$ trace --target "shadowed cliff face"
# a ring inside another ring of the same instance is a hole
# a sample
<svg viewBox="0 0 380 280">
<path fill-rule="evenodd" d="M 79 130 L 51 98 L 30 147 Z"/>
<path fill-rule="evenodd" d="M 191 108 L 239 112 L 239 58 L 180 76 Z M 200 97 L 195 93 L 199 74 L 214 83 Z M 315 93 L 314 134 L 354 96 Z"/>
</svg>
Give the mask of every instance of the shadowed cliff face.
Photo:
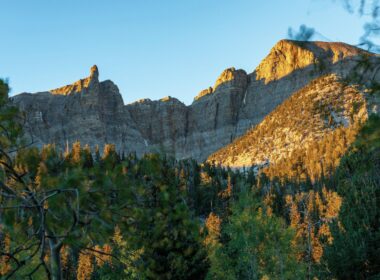
<svg viewBox="0 0 380 280">
<path fill-rule="evenodd" d="M 349 77 L 352 71 L 366 72 L 365 75 L 377 78 L 378 74 L 376 67 L 370 70 L 357 68 L 359 57 L 366 56 L 371 63 L 378 61 L 378 57 L 359 49 L 342 43 L 301 42 L 281 40 L 271 51 L 253 73 L 247 74 L 244 70 L 226 69 L 217 80 L 214 86 L 201 92 L 189 107 L 176 99 L 169 97 L 156 101 L 146 99 L 125 105 L 116 85 L 109 81 L 99 82 L 99 72 L 96 66 L 91 68 L 90 76 L 74 83 L 51 91 L 32 94 L 24 93 L 11 98 L 26 114 L 27 127 L 37 146 L 52 142 L 62 148 L 78 139 L 83 144 L 97 145 L 101 147 L 107 143 L 115 143 L 119 151 L 130 152 L 136 151 L 140 155 L 147 152 L 165 152 L 173 155 L 180 159 L 190 157 L 203 161 L 211 154 L 230 143 L 253 126 L 258 124 L 279 105 L 314 79 L 333 72 L 339 78 Z"/>
<path fill-rule="evenodd" d="M 99 82 L 97 68 L 93 66 L 90 76 L 73 84 L 61 88 L 46 92 L 41 92 L 33 94 L 27 93 L 23 93 L 12 98 L 13 102 L 19 106 L 21 110 L 26 113 L 26 129 L 33 140 L 34 144 L 40 147 L 44 144 L 49 143 L 54 143 L 59 147 L 63 149 L 68 145 L 79 139 L 83 144 L 87 143 L 94 148 L 98 144 L 101 149 L 105 143 L 115 143 L 120 150 L 131 151 L 130 147 L 134 147 L 137 152 L 141 152 L 145 151 L 145 147 L 144 140 L 140 132 L 134 125 L 134 121 L 124 107 L 122 98 L 116 85 L 111 81 L 107 81 Z"/>
</svg>

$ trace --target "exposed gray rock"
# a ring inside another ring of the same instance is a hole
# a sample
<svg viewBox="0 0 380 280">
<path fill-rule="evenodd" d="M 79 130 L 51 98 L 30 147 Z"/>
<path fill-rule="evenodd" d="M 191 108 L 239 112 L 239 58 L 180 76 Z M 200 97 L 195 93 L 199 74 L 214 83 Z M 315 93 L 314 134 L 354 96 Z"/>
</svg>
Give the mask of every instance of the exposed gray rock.
<svg viewBox="0 0 380 280">
<path fill-rule="evenodd" d="M 49 143 L 54 143 L 59 147 L 63 149 L 67 143 L 71 144 L 77 140 L 84 144 L 88 144 L 93 147 L 97 145 L 101 147 L 107 143 L 115 143 L 119 150 L 123 150 L 128 152 L 135 151 L 141 154 L 146 150 L 144 139 L 141 135 L 140 131 L 136 128 L 135 123 L 129 114 L 125 109 L 122 98 L 116 85 L 111 81 L 107 81 L 99 82 L 97 72 L 93 67 L 89 78 L 79 81 L 72 85 L 48 92 L 42 92 L 33 94 L 25 93 L 16 96 L 12 98 L 13 102 L 17 104 L 26 114 L 26 128 L 32 136 L 36 146 L 40 147 L 44 144 Z"/>
<path fill-rule="evenodd" d="M 233 141 L 237 137 L 242 135 L 251 127 L 259 123 L 271 112 L 287 98 L 314 79 L 325 74 L 334 73 L 343 78 L 349 77 L 353 70 L 365 72 L 364 68 L 356 69 L 358 59 L 364 55 L 371 61 L 379 58 L 360 49 L 342 43 L 302 42 L 282 40 L 272 49 L 270 53 L 250 75 L 243 70 L 226 69 L 217 80 L 214 86 L 201 92 L 189 107 L 175 98 L 169 97 L 156 101 L 146 99 L 125 105 L 116 85 L 110 81 L 99 82 L 99 72 L 96 66 L 92 67 L 89 77 L 58 89 L 33 94 L 23 93 L 12 98 L 14 102 L 26 113 L 27 127 L 35 139 L 38 146 L 52 142 L 63 149 L 69 143 L 79 140 L 84 144 L 103 146 L 107 143 L 114 143 L 120 151 L 130 152 L 135 151 L 140 155 L 152 151 L 169 153 L 180 159 L 191 157 L 201 161 L 205 160 L 209 155 Z M 365 75 L 379 76 L 376 68 Z"/>
</svg>

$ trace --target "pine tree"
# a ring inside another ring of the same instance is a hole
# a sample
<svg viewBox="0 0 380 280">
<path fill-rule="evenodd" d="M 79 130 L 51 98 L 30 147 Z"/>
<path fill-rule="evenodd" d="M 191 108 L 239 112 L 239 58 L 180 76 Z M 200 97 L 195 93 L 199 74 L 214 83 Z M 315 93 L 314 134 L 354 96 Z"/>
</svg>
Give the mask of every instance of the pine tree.
<svg viewBox="0 0 380 280">
<path fill-rule="evenodd" d="M 336 185 L 338 193 L 343 197 L 343 202 L 338 220 L 334 222 L 331 231 L 333 242 L 325 250 L 324 257 L 333 276 L 339 279 L 378 279 L 380 276 L 380 218 L 380 177 L 379 173 L 380 167 L 380 118 L 372 116 L 367 124 L 363 129 L 356 144 L 349 153 L 343 160 L 333 179 Z"/>
<path fill-rule="evenodd" d="M 211 263 L 211 267 L 208 276 L 209 279 L 301 279 L 304 275 L 304 268 L 303 264 L 297 262 L 297 249 L 292 246 L 292 241 L 294 234 L 292 230 L 287 228 L 283 220 L 275 216 L 269 211 L 250 193 L 243 193 L 238 202 L 234 205 L 229 222 L 222 231 L 224 236 L 222 239 L 227 240 L 226 244 L 216 247 L 216 251 L 210 255 Z"/>
<path fill-rule="evenodd" d="M 136 209 L 132 219 L 136 224 L 130 228 L 132 234 L 131 239 L 131 244 L 138 244 L 138 249 L 142 250 L 138 267 L 141 272 L 148 279 L 197 279 L 201 277 L 205 270 L 204 255 L 199 234 L 199 227 L 192 216 L 184 198 L 184 193 L 179 187 L 180 179 L 175 177 L 175 169 L 169 167 L 167 160 L 158 158 L 160 156 L 146 156 L 139 164 L 139 172 L 143 179 L 144 184 L 136 191 L 142 195 L 137 201 L 145 201 L 142 205 Z"/>
</svg>

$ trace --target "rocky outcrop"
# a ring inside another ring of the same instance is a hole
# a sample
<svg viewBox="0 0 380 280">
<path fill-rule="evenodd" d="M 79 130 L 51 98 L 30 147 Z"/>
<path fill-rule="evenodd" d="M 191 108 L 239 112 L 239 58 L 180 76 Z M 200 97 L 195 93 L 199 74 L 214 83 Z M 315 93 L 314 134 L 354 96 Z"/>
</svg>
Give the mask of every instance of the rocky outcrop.
<svg viewBox="0 0 380 280">
<path fill-rule="evenodd" d="M 249 78 L 244 70 L 236 70 L 233 68 L 228 68 L 220 75 L 216 82 L 212 93 L 197 99 L 193 103 L 189 108 L 189 119 L 187 136 L 185 140 L 181 145 L 185 145 L 186 149 L 182 157 L 188 157 L 188 155 L 199 160 L 204 160 L 206 155 L 212 150 L 216 150 L 231 142 L 236 136 L 236 129 L 239 119 L 239 114 L 242 107 L 243 98 L 247 88 Z"/>
<path fill-rule="evenodd" d="M 139 131 L 134 124 L 133 120 L 129 114 L 125 109 L 122 98 L 116 85 L 111 81 L 98 82 L 98 72 L 96 66 L 91 69 L 91 73 L 88 78 L 78 81 L 73 84 L 61 88 L 46 92 L 41 92 L 33 94 L 27 93 L 23 93 L 12 98 L 13 102 L 18 105 L 21 110 L 26 113 L 26 129 L 32 140 L 35 145 L 40 147 L 47 143 L 54 143 L 63 149 L 66 145 L 78 140 L 93 147 L 100 144 L 100 148 L 107 143 L 115 143 L 119 150 L 131 151 L 135 150 L 139 153 L 143 153 L 146 149 L 144 139 Z"/>
<path fill-rule="evenodd" d="M 147 151 L 160 152 L 165 152 L 175 155 L 179 152 L 175 150 L 178 147 L 177 142 L 186 137 L 186 124 L 188 120 L 188 107 L 177 99 L 170 97 L 166 97 L 156 101 L 152 101 L 148 99 L 141 100 L 125 106 L 125 110 L 131 117 L 144 139 Z"/>
<path fill-rule="evenodd" d="M 91 91 L 98 91 L 99 81 L 99 73 L 98 69 L 96 65 L 94 65 L 90 70 L 90 76 L 84 79 L 82 79 L 72 84 L 61 87 L 50 91 L 53 94 L 65 95 L 69 95 L 75 93 L 83 93 Z"/>
<path fill-rule="evenodd" d="M 12 97 L 13 101 L 26 113 L 27 126 L 37 146 L 53 142 L 63 148 L 69 143 L 79 140 L 92 146 L 115 142 L 118 150 L 126 152 L 136 151 L 139 155 L 151 151 L 168 153 L 178 158 L 186 158 L 191 157 L 203 162 L 210 154 L 229 144 L 252 127 L 258 124 L 278 106 L 295 93 L 320 76 L 333 73 L 340 78 L 349 77 L 353 71 L 363 73 L 367 76 L 380 81 L 377 67 L 373 67 L 369 70 L 362 66 L 358 67 L 358 60 L 364 56 L 370 64 L 380 58 L 362 50 L 342 43 L 300 42 L 282 40 L 272 49 L 270 53 L 252 73 L 248 74 L 243 70 L 228 68 L 220 76 L 213 87 L 203 91 L 196 97 L 191 105 L 187 106 L 175 98 L 167 97 L 157 101 L 145 99 L 130 104 L 124 105 L 117 86 L 110 81 L 99 82 L 99 72 L 96 66 L 91 68 L 90 76 L 67 86 L 49 91 L 32 94 L 25 93 Z"/>
<path fill-rule="evenodd" d="M 256 69 L 256 79 L 263 79 L 266 85 L 267 84 L 272 81 L 278 80 L 298 70 L 311 66 L 315 67 L 317 71 L 329 66 L 329 65 L 340 62 L 347 58 L 358 57 L 356 56 L 364 55 L 373 56 L 370 53 L 347 44 L 341 43 L 311 42 L 304 42 L 285 40 L 280 40 L 272 49 L 269 54 L 260 64 Z"/>
<path fill-rule="evenodd" d="M 211 87 L 208 88 L 203 90 L 199 92 L 199 94 L 193 99 L 196 100 L 197 100 L 203 97 L 212 93 L 213 93 L 213 88 Z"/>
</svg>

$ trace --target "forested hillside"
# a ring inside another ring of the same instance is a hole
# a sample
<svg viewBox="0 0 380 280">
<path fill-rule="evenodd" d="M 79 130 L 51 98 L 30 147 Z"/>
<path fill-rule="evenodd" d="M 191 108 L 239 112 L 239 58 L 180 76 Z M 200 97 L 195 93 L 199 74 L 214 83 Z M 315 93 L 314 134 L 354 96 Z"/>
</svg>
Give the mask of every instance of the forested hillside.
<svg viewBox="0 0 380 280">
<path fill-rule="evenodd" d="M 320 177 L 306 170 L 315 168 L 307 163 L 304 171 L 290 162 L 281 163 L 294 173 L 286 172 L 279 177 L 270 167 L 257 175 L 252 168 L 234 171 L 207 163 L 200 165 L 192 160 L 179 161 L 163 155 L 149 154 L 139 158 L 134 154 L 118 154 L 113 144 L 92 150 L 87 145 L 76 142 L 63 153 L 52 144 L 40 150 L 23 141 L 22 115 L 7 103 L 8 86 L 1 81 L 0 118 L 0 179 L 0 274 L 5 279 L 378 279 L 380 275 L 379 247 L 380 187 L 380 118 L 372 116 L 355 130 L 358 137 L 350 147 L 346 145 L 342 151 L 329 153 L 331 160 L 321 161 Z M 345 119 L 331 119 L 327 117 L 320 125 L 330 127 Z M 352 108 L 360 109 L 360 96 L 353 92 Z M 345 141 L 337 131 L 328 141 Z M 323 98 L 320 107 L 313 107 L 323 115 Z M 353 113 L 353 119 L 364 120 Z"/>
<path fill-rule="evenodd" d="M 208 160 L 215 163 L 238 168 L 246 166 L 270 164 L 265 172 L 272 178 L 276 176 L 281 177 L 301 177 L 305 179 L 308 175 L 313 181 L 323 173 L 328 173 L 339 164 L 339 160 L 354 140 L 358 131 L 367 118 L 367 103 L 365 95 L 358 85 L 347 84 L 335 75 L 329 75 L 316 79 L 289 98 L 266 117 L 262 122 L 222 149 L 210 156 Z"/>
</svg>

